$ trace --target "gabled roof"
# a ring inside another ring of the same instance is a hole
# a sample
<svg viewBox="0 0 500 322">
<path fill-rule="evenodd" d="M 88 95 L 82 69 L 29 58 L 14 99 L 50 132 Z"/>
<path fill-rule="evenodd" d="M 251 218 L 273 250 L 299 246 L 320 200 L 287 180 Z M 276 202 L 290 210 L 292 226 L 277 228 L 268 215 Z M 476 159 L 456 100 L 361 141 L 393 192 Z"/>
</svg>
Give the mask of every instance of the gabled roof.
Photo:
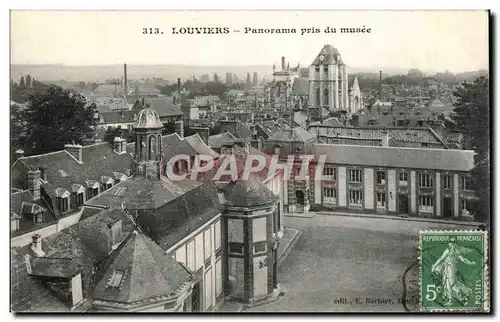
<svg viewBox="0 0 500 322">
<path fill-rule="evenodd" d="M 176 297 L 175 291 L 190 279 L 190 274 L 178 263 L 168 255 L 155 243 L 147 237 L 135 230 L 111 255 L 104 265 L 103 277 L 97 284 L 94 290 L 94 299 L 102 301 L 122 303 L 128 304 L 140 301 L 162 297 Z M 115 273 L 123 274 L 117 284 L 118 287 L 110 285 L 110 280 Z"/>
<path fill-rule="evenodd" d="M 147 100 L 151 103 L 151 107 L 156 110 L 160 118 L 169 117 L 180 116 L 184 115 L 183 114 L 180 108 L 180 105 L 174 105 L 173 102 L 173 98 L 169 97 L 164 97 L 160 98 L 155 98 Z"/>
<path fill-rule="evenodd" d="M 197 132 L 196 134 L 186 137 L 185 136 L 185 141 L 195 150 L 197 154 L 204 155 L 210 155 L 215 158 L 219 156 L 219 154 L 211 149 L 210 147 L 206 145 L 204 141 L 201 138 Z"/>
<path fill-rule="evenodd" d="M 473 168 L 475 151 L 461 150 L 430 149 L 420 148 L 403 148 L 348 145 L 320 144 L 314 144 L 313 147 L 315 158 L 318 159 L 320 155 L 326 155 L 326 162 L 330 163 L 348 165 L 359 165 L 385 167 L 420 169 L 430 169 L 468 172 Z"/>
<path fill-rule="evenodd" d="M 220 149 L 225 142 L 235 141 L 236 137 L 234 135 L 229 132 L 219 134 L 215 135 L 210 135 L 209 138 L 208 142 L 210 147 Z"/>
</svg>

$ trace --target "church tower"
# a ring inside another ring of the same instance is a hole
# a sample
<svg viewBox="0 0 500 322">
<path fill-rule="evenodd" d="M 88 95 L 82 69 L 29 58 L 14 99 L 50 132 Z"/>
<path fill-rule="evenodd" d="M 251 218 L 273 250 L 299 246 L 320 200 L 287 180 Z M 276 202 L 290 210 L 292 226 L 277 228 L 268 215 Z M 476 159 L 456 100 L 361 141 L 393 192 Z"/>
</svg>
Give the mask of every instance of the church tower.
<svg viewBox="0 0 500 322">
<path fill-rule="evenodd" d="M 138 115 L 135 123 L 133 129 L 136 138 L 135 149 L 135 153 L 132 171 L 137 175 L 146 177 L 152 179 L 159 179 L 161 172 L 162 148 L 162 133 L 163 125 L 156 110 L 150 107 L 150 103 L 146 103 L 146 107 L 141 110 Z"/>
<path fill-rule="evenodd" d="M 309 96 L 310 108 L 315 109 L 320 112 L 322 107 L 331 112 L 348 112 L 349 101 L 348 90 L 348 76 L 347 67 L 341 59 L 339 51 L 330 45 L 325 45 L 312 63 L 309 70 Z"/>
</svg>

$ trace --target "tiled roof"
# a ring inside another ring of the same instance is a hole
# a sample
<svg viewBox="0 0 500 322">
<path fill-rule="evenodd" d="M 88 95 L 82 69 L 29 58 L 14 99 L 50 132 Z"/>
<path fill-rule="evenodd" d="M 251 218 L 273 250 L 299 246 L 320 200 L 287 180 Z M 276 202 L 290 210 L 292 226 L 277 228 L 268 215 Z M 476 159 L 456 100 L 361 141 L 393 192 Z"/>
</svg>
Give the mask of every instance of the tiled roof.
<svg viewBox="0 0 500 322">
<path fill-rule="evenodd" d="M 163 250 L 167 250 L 188 235 L 220 213 L 221 207 L 215 186 L 213 182 L 206 182 L 184 193 L 159 209 L 147 212 L 137 218 L 138 223 L 144 232 L 159 244 Z"/>
<path fill-rule="evenodd" d="M 35 169 L 44 168 L 47 175 L 47 182 L 42 182 L 42 188 L 52 200 L 53 204 L 49 208 L 53 210 L 58 219 L 61 215 L 58 209 L 55 205 L 55 199 L 57 188 L 69 190 L 70 192 L 73 184 L 79 184 L 87 187 L 87 181 L 92 180 L 100 182 L 102 176 L 112 177 L 114 172 L 120 172 L 125 173 L 130 167 L 133 158 L 128 154 L 117 154 L 109 143 L 104 142 L 96 144 L 82 147 L 82 159 L 83 163 L 79 163 L 65 150 L 52 153 L 21 158 L 17 161 L 28 167 L 22 171 L 26 172 L 30 169 Z M 63 170 L 68 176 L 61 176 L 59 170 Z M 23 185 L 28 185 L 25 181 Z"/>
<path fill-rule="evenodd" d="M 111 255 L 102 266 L 104 267 L 101 278 L 94 290 L 94 299 L 103 301 L 123 303 L 131 303 L 159 297 L 171 297 L 177 289 L 183 285 L 190 278 L 190 274 L 178 263 L 168 255 L 154 242 L 139 232 L 134 231 Z M 118 287 L 110 285 L 110 280 L 115 272 L 124 273 L 117 283 Z"/>
<path fill-rule="evenodd" d="M 80 268 L 78 264 L 70 258 L 66 258 L 36 257 L 31 261 L 32 271 L 31 275 L 45 277 L 56 277 L 71 278 L 80 273 Z"/>
<path fill-rule="evenodd" d="M 216 157 L 218 157 L 218 153 L 214 151 L 208 146 L 205 144 L 201 138 L 198 133 L 187 137 L 185 137 L 185 141 L 189 143 L 189 144 L 198 154 L 203 155 L 210 155 L 215 158 Z"/>
<path fill-rule="evenodd" d="M 403 148 L 343 145 L 323 144 L 314 144 L 313 147 L 315 158 L 318 159 L 320 155 L 327 155 L 326 162 L 330 163 L 348 165 L 360 165 L 384 167 L 423 169 L 433 169 L 453 171 L 469 171 L 473 168 L 475 151 L 414 148 Z"/>
<path fill-rule="evenodd" d="M 224 142 L 228 142 L 232 141 L 236 139 L 236 137 L 229 132 L 219 134 L 215 135 L 210 135 L 209 138 L 208 142 L 210 147 L 213 148 L 220 149 L 224 143 Z"/>
<path fill-rule="evenodd" d="M 35 277 L 28 275 L 25 263 L 24 256 L 13 249 L 11 249 L 11 258 L 10 262 L 11 274 L 11 309 L 15 312 L 52 312 L 69 311 L 70 307 L 61 301 L 51 293 L 48 289 L 43 286 L 42 282 Z"/>
<path fill-rule="evenodd" d="M 260 206 L 268 205 L 277 201 L 278 197 L 264 185 L 258 181 L 250 180 L 239 180 L 226 185 L 223 190 L 224 194 L 224 204 L 229 206 L 250 208 Z"/>
<path fill-rule="evenodd" d="M 446 145 L 438 134 L 429 127 L 378 127 L 374 126 L 358 127 L 348 127 L 341 125 L 324 125 L 309 125 L 308 130 L 313 133 L 319 133 L 320 137 L 336 137 L 337 135 L 343 137 L 352 137 L 362 139 L 368 139 L 381 138 L 384 136 L 383 132 L 388 131 L 388 136 L 401 146 L 416 147 L 420 147 L 422 143 L 425 143 L 439 146 L 446 149 Z"/>
<path fill-rule="evenodd" d="M 33 195 L 27 190 L 22 191 L 11 194 L 10 204 L 11 206 L 10 211 L 20 216 L 19 217 L 19 230 L 15 232 L 11 232 L 12 237 L 25 233 L 34 229 L 41 228 L 52 224 L 57 220 L 50 208 L 42 198 L 33 202 Z M 35 223 L 32 214 L 38 211 L 44 210 L 44 223 Z"/>
<path fill-rule="evenodd" d="M 163 176 L 157 180 L 151 180 L 138 175 L 118 184 L 86 202 L 85 205 L 100 207 L 119 207 L 123 206 L 128 209 L 157 209 L 188 192 L 201 184 L 196 181 L 185 180 L 181 181 L 172 181 Z M 121 193 L 116 193 L 118 189 L 121 189 Z"/>
<path fill-rule="evenodd" d="M 170 160 L 173 156 L 183 154 L 193 156 L 198 153 L 189 143 L 186 139 L 183 139 L 176 133 L 166 135 L 162 136 L 162 149 L 164 160 L 166 161 Z M 135 153 L 135 142 L 130 142 L 132 143 L 127 143 L 127 152 L 132 155 Z"/>
<path fill-rule="evenodd" d="M 183 115 L 179 105 L 174 105 L 173 103 L 173 99 L 169 97 L 167 98 L 155 98 L 147 100 L 151 103 L 151 107 L 156 110 L 160 118 L 168 117 L 181 116 Z"/>
</svg>

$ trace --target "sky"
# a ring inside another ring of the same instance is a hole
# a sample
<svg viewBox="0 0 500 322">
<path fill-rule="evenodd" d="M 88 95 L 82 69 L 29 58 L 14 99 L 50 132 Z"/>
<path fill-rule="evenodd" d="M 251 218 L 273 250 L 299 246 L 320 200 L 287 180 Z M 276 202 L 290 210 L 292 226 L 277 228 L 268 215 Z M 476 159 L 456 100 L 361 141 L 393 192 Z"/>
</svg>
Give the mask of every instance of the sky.
<svg viewBox="0 0 500 322">
<path fill-rule="evenodd" d="M 423 70 L 460 72 L 488 68 L 488 13 L 484 11 L 11 11 L 11 64 L 105 65 L 126 63 L 132 64 L 233 65 L 239 66 L 280 64 L 280 57 L 284 55 L 293 67 L 298 63 L 305 67 L 311 63 L 324 45 L 329 44 L 338 49 L 344 62 L 349 66 L 364 68 L 399 67 L 404 68 L 418 68 Z M 172 28 L 180 29 L 184 27 L 228 27 L 230 32 L 226 34 L 213 34 L 191 35 L 172 34 Z M 244 34 L 245 28 L 296 28 L 297 34 Z M 341 34 L 340 28 L 364 28 L 371 28 L 371 33 Z M 163 34 L 142 34 L 144 28 L 158 28 Z M 321 32 L 301 34 L 302 28 L 318 28 Z M 325 27 L 336 28 L 338 33 L 324 33 Z"/>
</svg>

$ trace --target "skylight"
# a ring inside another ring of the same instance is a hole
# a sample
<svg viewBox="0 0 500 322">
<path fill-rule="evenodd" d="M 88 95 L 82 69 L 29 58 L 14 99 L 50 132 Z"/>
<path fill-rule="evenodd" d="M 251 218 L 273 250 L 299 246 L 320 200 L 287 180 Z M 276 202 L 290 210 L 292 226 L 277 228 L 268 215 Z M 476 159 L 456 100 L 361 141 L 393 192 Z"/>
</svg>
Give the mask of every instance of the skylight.
<svg viewBox="0 0 500 322">
<path fill-rule="evenodd" d="M 127 188 L 125 187 L 117 187 L 119 188 L 115 191 L 114 195 L 117 196 L 123 196 L 123 195 Z"/>
<path fill-rule="evenodd" d="M 125 272 L 124 271 L 120 271 L 114 270 L 112 275 L 108 283 L 108 286 L 115 287 L 119 287 L 120 285 Z"/>
</svg>

